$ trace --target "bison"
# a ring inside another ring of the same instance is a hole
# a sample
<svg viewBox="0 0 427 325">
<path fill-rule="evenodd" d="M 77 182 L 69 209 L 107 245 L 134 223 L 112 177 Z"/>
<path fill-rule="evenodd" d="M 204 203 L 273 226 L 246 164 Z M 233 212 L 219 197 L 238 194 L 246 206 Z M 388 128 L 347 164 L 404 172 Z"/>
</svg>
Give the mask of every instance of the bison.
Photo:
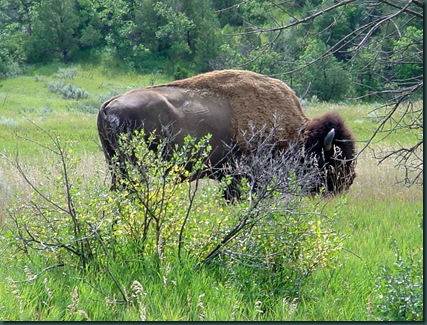
<svg viewBox="0 0 427 325">
<path fill-rule="evenodd" d="M 196 138 L 209 134 L 212 148 L 206 167 L 199 175 L 203 175 L 220 180 L 231 170 L 227 167 L 236 156 L 248 153 L 244 137 L 249 125 L 256 129 L 271 129 L 278 120 L 280 126 L 275 128 L 276 151 L 285 150 L 293 143 L 299 143 L 303 157 L 313 162 L 310 166 L 319 170 L 324 177 L 319 184 L 311 188 L 312 193 L 321 191 L 337 193 L 348 189 L 355 177 L 354 164 L 356 153 L 353 135 L 338 114 L 330 113 L 311 119 L 306 116 L 294 91 L 282 81 L 249 71 L 235 70 L 219 70 L 161 85 L 133 90 L 111 98 L 102 104 L 96 121 L 101 142 L 107 161 L 111 166 L 114 155 L 120 158 L 117 142 L 120 134 L 142 129 L 147 134 L 154 133 L 160 136 L 165 136 L 164 129 L 173 134 L 173 144 L 181 144 L 185 136 L 190 135 Z M 112 187 L 116 189 L 118 180 L 115 172 L 112 172 Z M 238 196 L 237 191 L 227 191 L 227 196 Z M 122 173 L 127 173 L 123 163 L 120 168 Z"/>
</svg>

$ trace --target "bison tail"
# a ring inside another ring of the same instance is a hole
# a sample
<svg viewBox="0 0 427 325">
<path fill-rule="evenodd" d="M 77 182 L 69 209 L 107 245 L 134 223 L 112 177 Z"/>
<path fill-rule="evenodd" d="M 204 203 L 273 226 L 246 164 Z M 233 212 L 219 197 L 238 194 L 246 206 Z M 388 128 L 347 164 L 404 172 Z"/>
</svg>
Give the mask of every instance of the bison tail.
<svg viewBox="0 0 427 325">
<path fill-rule="evenodd" d="M 120 121 L 119 117 L 114 114 L 109 114 L 108 110 L 108 106 L 115 97 L 103 103 L 98 113 L 97 120 L 97 125 L 99 137 L 100 138 L 104 153 L 109 162 L 115 153 L 116 144 L 117 140 L 118 132 L 120 128 Z"/>
<path fill-rule="evenodd" d="M 115 132 L 119 129 L 120 125 L 120 121 L 119 117 L 113 114 L 108 114 L 107 110 L 107 106 L 118 96 L 116 96 L 103 103 L 98 113 L 98 120 L 97 118 L 98 130 L 99 132 L 104 134 L 108 133 Z"/>
</svg>

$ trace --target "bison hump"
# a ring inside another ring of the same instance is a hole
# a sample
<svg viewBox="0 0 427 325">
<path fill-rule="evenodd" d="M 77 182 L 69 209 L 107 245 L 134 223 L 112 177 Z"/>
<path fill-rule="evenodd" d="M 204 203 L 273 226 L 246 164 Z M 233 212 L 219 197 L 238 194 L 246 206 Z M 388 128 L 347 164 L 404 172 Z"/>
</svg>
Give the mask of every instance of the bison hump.
<svg viewBox="0 0 427 325">
<path fill-rule="evenodd" d="M 198 75 L 190 78 L 175 81 L 163 86 L 171 86 L 198 92 L 202 96 L 220 96 L 228 100 L 232 109 L 233 119 L 232 123 L 237 142 L 243 144 L 243 132 L 248 130 L 249 125 L 253 125 L 257 129 L 265 128 L 270 129 L 277 121 L 279 125 L 277 136 L 283 139 L 295 139 L 300 129 L 304 126 L 308 119 L 304 113 L 299 100 L 294 91 L 282 81 L 276 79 L 252 72 L 243 70 L 218 70 Z"/>
</svg>

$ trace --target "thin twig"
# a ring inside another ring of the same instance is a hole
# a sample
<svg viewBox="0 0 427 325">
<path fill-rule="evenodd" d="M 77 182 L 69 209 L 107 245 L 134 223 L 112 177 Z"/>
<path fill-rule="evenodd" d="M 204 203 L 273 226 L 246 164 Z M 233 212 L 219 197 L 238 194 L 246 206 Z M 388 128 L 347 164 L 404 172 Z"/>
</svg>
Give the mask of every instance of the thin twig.
<svg viewBox="0 0 427 325">
<path fill-rule="evenodd" d="M 38 273 L 34 275 L 34 276 L 29 279 L 23 280 L 16 280 L 18 281 L 13 280 L 10 282 L 15 283 L 17 283 L 32 282 L 38 278 L 41 274 L 45 272 L 55 268 L 64 266 L 66 264 L 62 263 L 57 263 L 59 264 L 52 265 L 47 267 L 43 269 Z"/>
</svg>

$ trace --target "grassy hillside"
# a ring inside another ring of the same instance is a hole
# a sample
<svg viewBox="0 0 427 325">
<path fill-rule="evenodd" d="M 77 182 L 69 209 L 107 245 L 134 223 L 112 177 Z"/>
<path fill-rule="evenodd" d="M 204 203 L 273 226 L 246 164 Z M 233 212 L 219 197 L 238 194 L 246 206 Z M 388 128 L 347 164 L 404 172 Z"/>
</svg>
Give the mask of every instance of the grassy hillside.
<svg viewBox="0 0 427 325">
<path fill-rule="evenodd" d="M 0 146 L 0 150 L 12 151 L 16 150 L 15 131 L 19 131 L 19 135 L 26 136 L 31 124 L 24 120 L 27 118 L 37 123 L 41 126 L 56 133 L 65 139 L 79 142 L 77 148 L 91 151 L 96 150 L 97 135 L 93 126 L 96 118 L 96 114 L 102 102 L 114 95 L 136 88 L 164 82 L 169 80 L 161 75 L 140 75 L 128 72 L 122 74 L 118 71 L 113 72 L 105 68 L 80 65 L 69 67 L 54 65 L 31 69 L 25 76 L 0 81 L 0 126 L 1 124 L 0 136 L 3 140 Z M 71 89 L 81 89 L 87 94 L 86 98 L 76 100 L 72 97 L 68 99 L 64 96 L 71 96 L 61 91 L 61 85 L 70 85 Z M 29 152 L 36 147 L 23 143 L 19 144 L 21 153 Z"/>
<path fill-rule="evenodd" d="M 423 188 L 409 188 L 395 182 L 402 177 L 402 171 L 395 168 L 393 160 L 378 165 L 371 150 L 364 150 L 357 163 L 357 178 L 347 194 L 322 200 L 316 208 L 331 219 L 333 228 L 343 240 L 343 247 L 333 267 L 320 269 L 307 278 L 296 298 L 289 299 L 273 286 L 268 296 L 259 287 L 228 282 L 210 269 L 196 269 L 191 261 L 158 265 L 154 259 L 124 261 L 111 259 L 108 271 L 91 270 L 85 273 L 69 266 L 50 268 L 42 254 L 26 255 L 15 246 L 10 246 L 13 226 L 8 210 L 17 191 L 23 201 L 30 196 L 31 190 L 10 162 L 16 161 L 16 154 L 27 172 L 35 181 L 43 183 L 47 172 L 54 170 L 54 154 L 37 144 L 52 145 L 44 130 L 60 138 L 79 160 L 75 172 L 83 177 L 83 181 L 102 184 L 109 177 L 98 141 L 95 122 L 97 109 L 110 96 L 135 88 L 168 81 L 165 76 L 146 76 L 109 70 L 98 66 L 62 66 L 53 65 L 33 69 L 23 76 L 0 81 L 0 218 L 4 230 L 0 242 L 0 320 L 7 320 L 233 320 L 374 320 L 373 312 L 378 304 L 385 303 L 378 298 L 380 293 L 390 301 L 396 292 L 374 291 L 377 284 L 386 281 L 382 266 L 388 267 L 397 279 L 396 252 L 409 262 L 414 255 L 414 266 L 405 268 L 406 273 L 421 274 L 421 265 L 415 261 L 422 259 L 423 234 L 422 230 Z M 330 110 L 339 112 L 353 130 L 360 149 L 375 130 L 378 120 L 376 106 L 363 104 L 356 105 L 309 103 L 307 109 L 308 116 L 316 116 Z M 87 99 L 64 99 L 62 93 L 50 91 L 59 81 L 87 92 Z M 375 149 L 392 147 L 398 143 L 409 143 L 415 136 L 409 132 L 399 132 L 374 145 Z M 212 210 L 231 214 L 232 208 L 208 201 Z M 123 293 L 131 298 L 127 304 L 120 301 Z M 121 284 L 118 291 L 115 281 Z"/>
</svg>

